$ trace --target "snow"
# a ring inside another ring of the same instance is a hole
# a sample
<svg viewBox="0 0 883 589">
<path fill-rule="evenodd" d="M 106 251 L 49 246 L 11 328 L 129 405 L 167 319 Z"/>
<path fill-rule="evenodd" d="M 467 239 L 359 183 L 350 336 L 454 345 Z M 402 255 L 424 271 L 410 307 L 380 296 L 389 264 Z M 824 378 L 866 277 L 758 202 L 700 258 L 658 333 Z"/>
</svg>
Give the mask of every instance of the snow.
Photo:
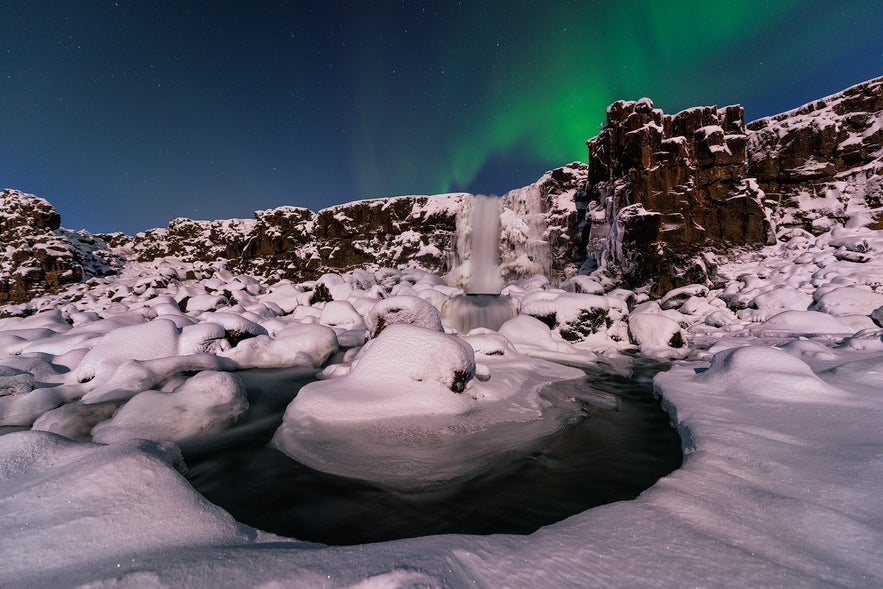
<svg viewBox="0 0 883 589">
<path fill-rule="evenodd" d="M 540 390 L 551 381 L 583 376 L 581 371 L 522 356 L 503 337 L 492 332 L 463 339 L 417 325 L 397 324 L 389 326 L 363 349 L 346 375 L 305 385 L 288 408 L 272 443 L 291 457 L 318 470 L 364 480 L 395 489 L 421 489 L 475 475 L 515 448 L 524 449 L 557 431 L 562 424 L 550 419 L 542 420 L 545 404 L 539 397 Z M 488 374 L 480 380 L 474 379 L 477 357 Z M 508 431 L 504 426 L 510 422 L 531 424 Z M 579 408 L 574 404 L 570 411 L 575 414 Z"/>
<path fill-rule="evenodd" d="M 683 350 L 684 338 L 680 325 L 675 321 L 661 314 L 647 313 L 637 313 L 629 316 L 628 323 L 629 334 L 632 341 L 639 346 L 642 354 L 647 357 L 662 360 L 686 356 L 687 350 Z"/>
<path fill-rule="evenodd" d="M 388 326 L 401 323 L 416 325 L 439 331 L 443 330 L 440 314 L 433 304 L 416 295 L 395 295 L 377 302 L 369 310 L 364 320 L 367 328 L 369 337 L 376 337 Z"/>
<path fill-rule="evenodd" d="M 161 441 L 177 441 L 196 435 L 225 429 L 249 407 L 244 386 L 238 377 L 227 373 L 211 371 L 203 371 L 190 378 L 170 393 L 148 390 L 135 395 L 116 412 L 110 420 L 99 423 L 92 430 L 93 441 L 104 443 L 115 443 L 123 440 L 146 439 Z"/>
<path fill-rule="evenodd" d="M 619 290 L 602 274 L 570 280 L 557 289 L 540 276 L 504 288 L 518 313 L 495 331 L 480 328 L 459 336 L 444 332 L 438 308 L 461 291 L 422 271 L 389 270 L 325 275 L 320 279 L 332 301 L 312 301 L 316 283 L 263 283 L 216 266 L 200 267 L 197 279 L 183 279 L 195 267 L 179 260 L 126 264 L 119 273 L 30 302 L 34 315 L 0 318 L 0 555 L 3 586 L 339 587 L 744 586 L 814 587 L 883 585 L 883 451 L 883 310 L 883 233 L 862 226 L 821 232 L 789 231 L 778 244 L 714 259 L 718 272 L 714 285 L 692 285 L 650 302 L 641 293 Z M 324 471 L 369 480 L 392 489 L 442 491 L 450 480 L 467 480 L 510 452 L 530 453 L 579 414 L 578 403 L 554 403 L 541 394 L 548 383 L 584 376 L 571 365 L 624 372 L 644 357 L 673 362 L 654 378 L 654 389 L 683 439 L 684 464 L 636 498 L 591 509 L 527 535 L 443 535 L 350 547 L 324 547 L 247 528 L 197 494 L 180 473 L 185 469 L 178 446 L 170 441 L 235 428 L 253 400 L 243 384 L 245 368 L 272 371 L 298 365 L 321 377 L 299 390 L 274 438 L 278 448 Z M 464 200 L 455 195 L 423 204 L 423 213 Z"/>
<path fill-rule="evenodd" d="M 177 355 L 179 331 L 175 323 L 166 319 L 158 319 L 147 323 L 123 327 L 112 331 L 101 337 L 83 358 L 76 372 L 76 379 L 81 382 L 109 376 L 125 360 L 144 360 Z"/>
<path fill-rule="evenodd" d="M 235 347 L 220 354 L 234 361 L 240 369 L 253 368 L 280 368 L 298 365 L 320 367 L 339 347 L 337 335 L 333 329 L 324 325 L 293 323 L 273 336 L 261 335 L 242 341 Z"/>
</svg>

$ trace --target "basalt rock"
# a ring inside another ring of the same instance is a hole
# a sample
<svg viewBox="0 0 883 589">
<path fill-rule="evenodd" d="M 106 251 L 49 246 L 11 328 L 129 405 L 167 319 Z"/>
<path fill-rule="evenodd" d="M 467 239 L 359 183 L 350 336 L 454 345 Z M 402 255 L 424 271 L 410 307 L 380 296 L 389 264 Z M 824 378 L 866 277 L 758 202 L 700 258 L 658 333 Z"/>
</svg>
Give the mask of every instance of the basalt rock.
<svg viewBox="0 0 883 589">
<path fill-rule="evenodd" d="M 120 264 L 120 260 L 105 243 L 86 232 L 72 232 L 60 227 L 61 216 L 49 202 L 41 198 L 14 190 L 7 189 L 0 192 L 0 247 L 5 253 L 0 259 L 0 304 L 25 302 L 38 295 L 57 291 L 66 285 L 96 276 L 102 276 L 115 273 Z"/>
<path fill-rule="evenodd" d="M 881 76 L 785 113 L 757 120 L 749 124 L 749 175 L 756 178 L 780 226 L 784 229 L 796 226 L 817 234 L 837 223 L 867 224 L 876 229 L 883 229 L 883 83 Z"/>
<path fill-rule="evenodd" d="M 763 194 L 757 184 L 748 179 L 747 139 L 741 106 L 690 108 L 674 115 L 666 115 L 645 98 L 635 102 L 619 101 L 608 107 L 606 121 L 599 135 L 587 141 L 589 157 L 587 200 L 587 231 L 584 239 L 592 256 L 619 272 L 624 282 L 632 286 L 649 285 L 654 293 L 659 293 L 681 285 L 705 280 L 706 270 L 697 255 L 704 250 L 738 245 L 766 243 L 771 237 L 771 226 L 762 200 Z"/>
<path fill-rule="evenodd" d="M 796 109 L 744 125 L 741 106 L 693 108 L 668 116 L 646 99 L 616 102 L 608 107 L 606 121 L 599 135 L 587 141 L 590 162 L 585 200 L 586 222 L 582 237 L 590 262 L 604 263 L 630 287 L 648 286 L 653 293 L 709 279 L 709 258 L 700 253 L 725 252 L 729 247 L 763 245 L 797 227 L 818 234 L 840 224 L 864 225 L 883 230 L 883 78 L 876 78 Z"/>
<path fill-rule="evenodd" d="M 230 262 L 241 270 L 271 278 L 314 279 L 327 272 L 343 272 L 357 268 L 418 266 L 433 271 L 442 271 L 446 263 L 445 251 L 450 248 L 454 238 L 456 212 L 463 195 L 440 195 L 435 197 L 410 196 L 358 201 L 321 210 L 317 213 L 299 207 L 284 207 L 255 213 L 256 223 L 240 256 Z"/>
</svg>

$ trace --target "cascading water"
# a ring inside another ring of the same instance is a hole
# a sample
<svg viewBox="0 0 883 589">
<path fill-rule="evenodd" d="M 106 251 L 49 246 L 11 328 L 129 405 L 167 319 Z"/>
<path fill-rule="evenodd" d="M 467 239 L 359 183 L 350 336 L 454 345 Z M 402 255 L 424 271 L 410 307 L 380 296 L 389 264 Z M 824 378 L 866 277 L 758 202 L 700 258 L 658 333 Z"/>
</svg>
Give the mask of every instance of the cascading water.
<svg viewBox="0 0 883 589">
<path fill-rule="evenodd" d="M 497 330 L 503 323 L 516 315 L 516 310 L 510 299 L 499 294 L 503 284 L 500 268 L 500 198 L 493 196 L 475 195 L 473 199 L 469 227 L 469 246 L 467 268 L 465 289 L 466 295 L 447 299 L 441 309 L 442 321 L 444 325 L 462 334 L 467 333 L 476 327 L 482 327 Z M 461 245 L 465 232 L 461 236 Z"/>
<path fill-rule="evenodd" d="M 499 294 L 502 287 L 502 279 L 499 266 L 500 257 L 499 253 L 500 235 L 500 198 L 493 196 L 475 195 L 473 199 L 471 221 L 471 269 L 466 289 L 467 294 Z"/>
</svg>

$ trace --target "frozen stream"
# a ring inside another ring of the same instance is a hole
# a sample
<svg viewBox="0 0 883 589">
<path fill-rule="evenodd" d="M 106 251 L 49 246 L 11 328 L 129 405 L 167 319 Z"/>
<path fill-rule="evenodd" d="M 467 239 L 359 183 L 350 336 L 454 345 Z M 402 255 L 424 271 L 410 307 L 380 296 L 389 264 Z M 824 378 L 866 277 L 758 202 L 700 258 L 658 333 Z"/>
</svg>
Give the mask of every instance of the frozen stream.
<svg viewBox="0 0 883 589">
<path fill-rule="evenodd" d="M 181 444 L 192 484 L 203 495 L 232 514 L 240 522 L 284 536 L 335 545 L 353 544 L 444 533 L 507 533 L 526 534 L 597 505 L 633 498 L 682 464 L 680 439 L 651 393 L 652 366 L 629 378 L 594 373 L 581 380 L 558 382 L 543 394 L 554 403 L 548 419 L 560 419 L 565 426 L 561 433 L 526 452 L 500 461 L 493 469 L 473 479 L 431 491 L 407 493 L 386 490 L 366 483 L 318 472 L 300 464 L 267 444 L 280 423 L 285 406 L 299 386 L 313 379 L 311 371 L 300 369 L 246 371 L 241 374 L 253 400 L 247 422 L 230 432 Z"/>
</svg>

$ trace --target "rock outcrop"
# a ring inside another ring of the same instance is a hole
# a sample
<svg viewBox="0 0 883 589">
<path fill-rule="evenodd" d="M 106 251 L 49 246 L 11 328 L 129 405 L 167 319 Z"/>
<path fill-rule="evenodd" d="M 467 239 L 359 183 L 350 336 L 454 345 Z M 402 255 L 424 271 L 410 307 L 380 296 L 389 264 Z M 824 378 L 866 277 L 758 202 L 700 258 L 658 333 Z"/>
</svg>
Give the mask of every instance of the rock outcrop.
<svg viewBox="0 0 883 589">
<path fill-rule="evenodd" d="M 708 282 L 714 267 L 708 252 L 723 252 L 734 246 L 760 246 L 797 229 L 820 233 L 838 224 L 866 225 L 883 229 L 883 78 L 877 78 L 786 113 L 744 124 L 741 106 L 691 108 L 668 116 L 646 99 L 617 102 L 608 107 L 606 121 L 599 135 L 587 141 L 590 165 L 586 198 L 586 230 L 583 235 L 590 260 L 603 264 L 630 287 L 648 287 L 652 295 L 686 284 Z"/>
<path fill-rule="evenodd" d="M 825 231 L 835 224 L 867 224 L 876 229 L 883 229 L 883 76 L 849 88 L 841 92 L 784 113 L 749 123 L 748 175 L 756 178 L 781 228 L 799 227 L 814 233 Z"/>
<path fill-rule="evenodd" d="M 657 294 L 681 285 L 704 280 L 706 271 L 697 255 L 702 251 L 726 246 L 764 243 L 771 238 L 771 228 L 757 184 L 748 179 L 747 139 L 741 106 L 690 108 L 674 115 L 666 115 L 645 98 L 633 102 L 619 101 L 608 107 L 606 121 L 599 135 L 587 141 L 589 156 L 587 219 L 589 223 L 588 245 L 596 260 L 616 269 L 626 283 L 632 285 L 650 284 Z"/>
<path fill-rule="evenodd" d="M 228 268 L 269 279 L 313 280 L 328 272 L 343 272 L 358 268 L 400 268 L 415 267 L 442 274 L 467 258 L 469 239 L 458 238 L 468 224 L 471 194 L 454 193 L 429 196 L 405 196 L 355 201 L 314 212 L 301 207 L 287 206 L 255 212 L 252 220 L 205 221 L 177 218 L 164 229 L 152 229 L 130 237 L 119 233 L 100 236 L 116 250 L 141 262 L 172 256 L 189 263 L 226 261 Z M 580 215 L 575 204 L 575 194 L 584 188 L 587 165 L 576 162 L 549 172 L 532 185 L 511 191 L 501 198 L 502 237 L 500 247 L 506 276 L 510 279 L 538 271 L 560 278 L 576 274 L 586 249 L 580 244 Z"/>
<path fill-rule="evenodd" d="M 0 192 L 0 247 L 3 251 L 0 261 L 0 304 L 23 302 L 41 294 L 54 291 L 68 284 L 77 283 L 95 276 L 102 276 L 115 273 L 120 261 L 110 250 L 105 243 L 86 232 L 72 232 L 60 227 L 61 217 L 52 205 L 44 199 L 14 190 L 7 189 Z"/>
</svg>

